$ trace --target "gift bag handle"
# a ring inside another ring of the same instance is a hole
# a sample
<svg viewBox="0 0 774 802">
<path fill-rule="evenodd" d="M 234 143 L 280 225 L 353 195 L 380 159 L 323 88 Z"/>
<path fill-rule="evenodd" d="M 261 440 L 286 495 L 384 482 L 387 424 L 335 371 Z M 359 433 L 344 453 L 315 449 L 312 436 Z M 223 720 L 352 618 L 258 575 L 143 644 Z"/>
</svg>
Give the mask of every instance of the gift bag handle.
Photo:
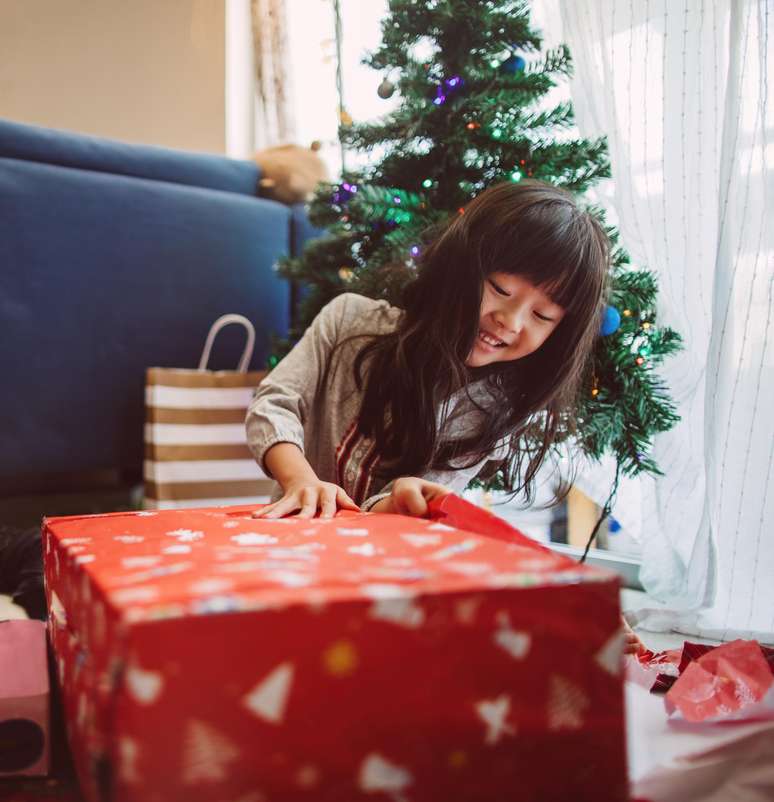
<svg viewBox="0 0 774 802">
<path fill-rule="evenodd" d="M 237 368 L 238 372 L 245 373 L 252 357 L 255 343 L 255 329 L 250 320 L 240 314 L 226 314 L 217 319 L 211 327 L 206 340 L 199 365 L 198 370 L 202 371 L 206 370 L 215 337 L 220 330 L 227 325 L 235 323 L 242 325 L 248 333 L 244 351 Z"/>
</svg>

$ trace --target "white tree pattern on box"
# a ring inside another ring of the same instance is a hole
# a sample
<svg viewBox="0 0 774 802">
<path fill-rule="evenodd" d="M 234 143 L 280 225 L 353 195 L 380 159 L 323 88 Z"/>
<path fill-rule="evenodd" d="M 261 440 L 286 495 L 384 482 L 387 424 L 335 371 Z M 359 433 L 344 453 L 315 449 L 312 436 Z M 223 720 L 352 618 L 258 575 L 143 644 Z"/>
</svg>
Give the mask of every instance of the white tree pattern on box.
<svg viewBox="0 0 774 802">
<path fill-rule="evenodd" d="M 288 662 L 281 664 L 259 683 L 254 688 L 244 699 L 245 706 L 257 716 L 271 723 L 278 724 L 282 722 L 288 697 L 293 680 L 294 668 L 292 664 Z"/>
<path fill-rule="evenodd" d="M 183 744 L 182 768 L 182 779 L 185 784 L 190 785 L 200 782 L 224 780 L 228 775 L 229 765 L 238 759 L 241 753 L 239 747 L 227 737 L 212 726 L 204 722 L 193 719 L 188 722 Z"/>
<path fill-rule="evenodd" d="M 589 705 L 589 701 L 585 693 L 578 687 L 564 677 L 557 675 L 551 675 L 549 682 L 548 717 L 549 728 L 553 730 L 574 729 L 580 729 L 583 725 L 583 713 Z"/>
</svg>

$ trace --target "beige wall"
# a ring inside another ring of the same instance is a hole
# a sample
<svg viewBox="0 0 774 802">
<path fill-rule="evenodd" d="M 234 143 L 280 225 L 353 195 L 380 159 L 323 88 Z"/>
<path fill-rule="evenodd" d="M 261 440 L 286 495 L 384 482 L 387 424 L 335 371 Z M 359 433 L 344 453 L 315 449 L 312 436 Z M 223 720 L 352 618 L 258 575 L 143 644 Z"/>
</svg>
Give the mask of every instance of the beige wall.
<svg viewBox="0 0 774 802">
<path fill-rule="evenodd" d="M 0 117 L 135 142 L 221 153 L 226 152 L 225 98 L 225 0 L 0 0 Z"/>
</svg>

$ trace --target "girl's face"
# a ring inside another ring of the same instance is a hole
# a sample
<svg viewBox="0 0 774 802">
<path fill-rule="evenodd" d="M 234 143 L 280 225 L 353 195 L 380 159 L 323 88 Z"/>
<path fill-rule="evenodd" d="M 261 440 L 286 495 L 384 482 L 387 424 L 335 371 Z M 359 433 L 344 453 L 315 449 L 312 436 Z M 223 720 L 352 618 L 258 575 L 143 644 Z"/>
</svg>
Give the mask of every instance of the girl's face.
<svg viewBox="0 0 774 802">
<path fill-rule="evenodd" d="M 523 277 L 506 273 L 494 272 L 485 278 L 480 314 L 479 331 L 474 346 L 465 363 L 469 367 L 479 367 L 497 362 L 513 361 L 524 357 L 534 352 L 547 340 L 564 316 L 565 310 L 553 302 L 545 292 Z"/>
</svg>

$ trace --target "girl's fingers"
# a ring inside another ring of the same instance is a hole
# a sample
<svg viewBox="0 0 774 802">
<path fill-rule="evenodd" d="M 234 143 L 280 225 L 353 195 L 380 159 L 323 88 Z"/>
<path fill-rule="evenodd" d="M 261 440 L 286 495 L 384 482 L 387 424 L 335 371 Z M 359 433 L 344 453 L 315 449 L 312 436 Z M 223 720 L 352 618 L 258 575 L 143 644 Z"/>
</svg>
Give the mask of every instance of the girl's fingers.
<svg viewBox="0 0 774 802">
<path fill-rule="evenodd" d="M 427 513 L 428 505 L 418 485 L 414 483 L 402 483 L 400 486 L 394 489 L 393 494 L 399 513 L 416 517 L 422 517 Z"/>
<path fill-rule="evenodd" d="M 260 517 L 273 518 L 278 518 L 288 514 L 299 508 L 300 504 L 296 494 L 292 494 L 292 495 L 284 497 L 270 506 L 271 507 L 270 511 L 266 512 Z"/>
<path fill-rule="evenodd" d="M 304 518 L 310 518 L 315 517 L 317 511 L 318 501 L 318 493 L 315 488 L 307 487 L 302 491 L 301 499 L 302 505 L 300 510 L 295 517 Z"/>
<path fill-rule="evenodd" d="M 346 509 L 351 509 L 355 511 L 361 511 L 361 509 L 342 488 L 338 488 L 336 494 L 336 501 L 339 507 Z"/>
<path fill-rule="evenodd" d="M 331 490 L 324 490 L 321 495 L 320 517 L 325 518 L 331 518 L 335 515 L 337 507 L 337 494 Z"/>
</svg>

